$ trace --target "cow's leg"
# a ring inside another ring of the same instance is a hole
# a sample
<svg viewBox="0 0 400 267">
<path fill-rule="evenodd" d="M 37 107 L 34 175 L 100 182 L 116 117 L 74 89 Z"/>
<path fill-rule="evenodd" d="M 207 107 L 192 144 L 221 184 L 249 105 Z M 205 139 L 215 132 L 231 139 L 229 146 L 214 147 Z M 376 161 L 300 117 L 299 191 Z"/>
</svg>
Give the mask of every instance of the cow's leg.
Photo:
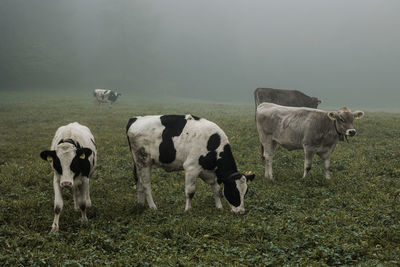
<svg viewBox="0 0 400 267">
<path fill-rule="evenodd" d="M 146 167 L 138 167 L 137 165 L 138 184 L 139 183 L 142 185 L 144 193 L 145 196 L 148 204 L 151 209 L 157 209 L 157 208 L 153 200 L 151 190 L 151 168 L 150 166 Z M 139 194 L 138 197 L 139 199 Z"/>
<path fill-rule="evenodd" d="M 220 187 L 216 181 L 214 183 L 210 185 L 211 187 L 211 191 L 213 192 L 213 196 L 215 201 L 215 205 L 217 209 L 222 209 L 223 207 L 222 208 L 221 198 Z"/>
<path fill-rule="evenodd" d="M 145 203 L 145 194 L 143 186 L 141 182 L 138 178 L 137 169 L 135 162 L 133 162 L 134 167 L 133 170 L 133 175 L 136 182 L 137 188 L 137 194 L 138 202 L 140 205 L 144 205 Z"/>
<path fill-rule="evenodd" d="M 185 211 L 188 211 L 192 207 L 191 203 L 195 193 L 196 186 L 196 182 L 197 178 L 199 175 L 200 171 L 196 169 L 189 169 L 185 168 L 185 190 L 186 200 Z"/>
<path fill-rule="evenodd" d="M 262 145 L 264 149 L 265 167 L 265 177 L 270 179 L 273 180 L 273 169 L 272 171 L 273 158 L 277 143 L 273 140 L 271 135 L 267 135 L 269 136 L 265 136 L 263 139 Z"/>
<path fill-rule="evenodd" d="M 78 188 L 79 191 L 76 193 L 78 193 L 77 198 L 79 208 L 81 211 L 82 216 L 82 220 L 86 222 L 88 221 L 86 214 L 86 209 L 91 206 L 91 204 L 89 192 L 89 178 L 85 177 L 82 177 L 82 183 Z"/>
<path fill-rule="evenodd" d="M 200 174 L 201 179 L 205 182 L 209 184 L 210 184 L 211 190 L 212 191 L 215 202 L 215 205 L 217 209 L 222 209 L 223 207 L 222 208 L 221 198 L 220 187 L 217 182 L 217 179 L 215 174 L 205 174 L 204 172 Z"/>
<path fill-rule="evenodd" d="M 142 184 L 138 179 L 137 184 L 137 194 L 138 202 L 140 205 L 144 205 L 145 203 L 145 194 L 144 189 Z"/>
<path fill-rule="evenodd" d="M 324 161 L 324 172 L 326 180 L 331 178 L 329 169 L 330 167 L 330 161 L 331 151 L 327 151 L 319 154 L 320 158 Z"/>
<path fill-rule="evenodd" d="M 85 188 L 85 193 L 86 207 L 91 207 L 92 205 L 90 195 L 90 180 L 88 177 L 87 180 L 86 178 L 84 182 Z"/>
<path fill-rule="evenodd" d="M 86 222 L 87 221 L 86 210 L 86 201 L 85 197 L 86 194 L 84 186 L 83 178 L 77 178 L 76 180 L 75 178 L 75 183 L 72 189 L 73 190 L 73 194 L 74 206 L 75 210 L 81 209 L 82 219 L 82 220 Z"/>
<path fill-rule="evenodd" d="M 303 178 L 305 178 L 306 177 L 308 172 L 311 170 L 312 164 L 312 159 L 315 152 L 312 150 L 310 150 L 305 147 L 304 148 L 305 158 L 304 165 L 304 169 Z"/>
<path fill-rule="evenodd" d="M 63 208 L 63 201 L 61 192 L 61 188 L 59 182 L 58 176 L 55 173 L 53 180 L 53 185 L 55 197 L 54 200 L 54 218 L 51 231 L 55 231 L 59 229 L 59 219 L 61 212 Z"/>
</svg>

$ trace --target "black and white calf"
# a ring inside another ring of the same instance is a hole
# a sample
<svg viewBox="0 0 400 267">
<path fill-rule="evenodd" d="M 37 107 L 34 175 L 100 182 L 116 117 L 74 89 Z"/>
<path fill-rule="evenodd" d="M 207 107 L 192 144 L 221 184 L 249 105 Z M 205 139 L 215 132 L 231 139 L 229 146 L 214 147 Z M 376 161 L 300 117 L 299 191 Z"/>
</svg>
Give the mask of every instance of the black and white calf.
<svg viewBox="0 0 400 267">
<path fill-rule="evenodd" d="M 91 206 L 89 190 L 89 179 L 93 173 L 97 162 L 96 147 L 94 138 L 88 127 L 82 125 L 76 122 L 58 128 L 52 141 L 51 148 L 40 153 L 42 159 L 49 161 L 54 171 L 53 185 L 55 194 L 54 205 L 54 210 L 55 214 L 52 226 L 52 230 L 59 230 L 59 217 L 63 207 L 63 202 L 61 188 L 72 188 L 75 209 L 80 209 L 83 221 L 87 221 L 86 208 Z"/>
<path fill-rule="evenodd" d="M 111 106 L 118 98 L 122 94 L 111 90 L 105 89 L 94 89 L 93 93 L 95 104 L 101 105 L 99 104 L 102 103 L 109 103 L 111 108 Z"/>
<path fill-rule="evenodd" d="M 153 165 L 159 166 L 169 172 L 181 170 L 185 170 L 185 185 L 186 203 L 185 212 L 191 208 L 191 202 L 195 192 L 196 179 L 199 177 L 211 186 L 217 208 L 222 209 L 220 187 L 223 186 L 223 192 L 234 213 L 245 214 L 244 198 L 248 188 L 247 182 L 253 180 L 254 175 L 244 175 L 238 172 L 228 139 L 224 132 L 214 123 L 205 119 L 190 115 L 157 115 L 131 118 L 126 127 L 126 131 L 131 152 L 133 159 L 134 175 L 137 185 L 138 202 L 144 205 L 145 197 L 150 208 L 156 209 L 151 192 L 151 169 Z"/>
</svg>

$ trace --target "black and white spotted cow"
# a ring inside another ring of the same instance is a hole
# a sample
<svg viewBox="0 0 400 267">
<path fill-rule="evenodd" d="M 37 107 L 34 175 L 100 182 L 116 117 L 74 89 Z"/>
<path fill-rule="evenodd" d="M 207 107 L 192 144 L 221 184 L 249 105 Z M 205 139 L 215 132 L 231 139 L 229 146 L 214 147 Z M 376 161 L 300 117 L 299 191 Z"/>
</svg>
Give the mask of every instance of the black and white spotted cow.
<svg viewBox="0 0 400 267">
<path fill-rule="evenodd" d="M 54 210 L 55 214 L 52 226 L 52 231 L 59 229 L 59 217 L 63 207 L 63 202 L 61 188 L 72 188 L 75 209 L 80 209 L 83 221 L 87 221 L 86 208 L 91 206 L 91 201 L 89 191 L 89 179 L 93 173 L 97 162 L 96 147 L 94 138 L 88 127 L 82 125 L 76 122 L 58 128 L 52 141 L 51 148 L 40 153 L 40 157 L 44 160 L 49 161 L 54 171 L 53 184 L 55 196 L 54 203 Z"/>
<path fill-rule="evenodd" d="M 100 103 L 109 103 L 111 108 L 111 106 L 118 98 L 122 94 L 111 90 L 103 89 L 94 89 L 93 93 L 95 104 L 100 105 Z"/>
<path fill-rule="evenodd" d="M 185 170 L 185 189 L 186 201 L 185 212 L 191 208 L 191 202 L 195 192 L 196 179 L 199 177 L 211 186 L 217 208 L 222 210 L 220 187 L 223 187 L 223 193 L 231 207 L 232 213 L 245 214 L 244 198 L 248 188 L 247 182 L 253 180 L 254 175 L 244 175 L 238 172 L 228 139 L 224 132 L 214 123 L 205 119 L 190 115 L 155 115 L 153 116 L 143 116 L 131 118 L 126 127 L 126 131 L 133 160 L 134 175 L 137 185 L 138 202 L 144 205 L 145 197 L 150 208 L 156 209 L 151 192 L 151 169 L 153 165 L 160 167 L 169 172 L 181 170 Z"/>
</svg>

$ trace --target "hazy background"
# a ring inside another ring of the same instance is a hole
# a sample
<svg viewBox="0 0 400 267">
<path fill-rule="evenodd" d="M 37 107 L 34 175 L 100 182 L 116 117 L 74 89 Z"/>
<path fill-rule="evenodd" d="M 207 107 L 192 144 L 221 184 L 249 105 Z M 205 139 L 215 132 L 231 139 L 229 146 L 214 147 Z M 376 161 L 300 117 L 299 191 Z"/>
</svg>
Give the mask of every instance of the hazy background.
<svg viewBox="0 0 400 267">
<path fill-rule="evenodd" d="M 399 109 L 400 95 L 400 0 L 301 0 L 275 0 L 141 0 L 0 0 L 0 90 L 58 90 L 65 89 L 91 96 L 92 88 L 118 89 L 126 96 L 153 97 L 160 98 L 177 97 L 224 102 L 252 103 L 254 89 L 258 87 L 269 87 L 301 90 L 306 93 L 323 99 L 325 106 L 340 107 L 345 105 L 370 109 Z"/>
</svg>

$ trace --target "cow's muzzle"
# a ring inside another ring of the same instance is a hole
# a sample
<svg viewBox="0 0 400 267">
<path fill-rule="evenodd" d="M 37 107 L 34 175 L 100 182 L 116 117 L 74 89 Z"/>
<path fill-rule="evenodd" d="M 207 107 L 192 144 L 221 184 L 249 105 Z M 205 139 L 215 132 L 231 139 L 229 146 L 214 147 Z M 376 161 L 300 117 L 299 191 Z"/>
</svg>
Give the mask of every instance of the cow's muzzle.
<svg viewBox="0 0 400 267">
<path fill-rule="evenodd" d="M 245 215 L 247 212 L 243 209 L 237 210 L 233 210 L 232 208 L 232 213 L 236 214 L 237 215 Z"/>
<path fill-rule="evenodd" d="M 349 129 L 346 131 L 346 135 L 349 136 L 351 136 L 352 137 L 356 135 L 356 130 L 354 129 Z"/>
<path fill-rule="evenodd" d="M 73 182 L 68 181 L 64 181 L 60 183 L 61 187 L 64 188 L 71 188 L 73 184 L 71 183 Z"/>
</svg>

